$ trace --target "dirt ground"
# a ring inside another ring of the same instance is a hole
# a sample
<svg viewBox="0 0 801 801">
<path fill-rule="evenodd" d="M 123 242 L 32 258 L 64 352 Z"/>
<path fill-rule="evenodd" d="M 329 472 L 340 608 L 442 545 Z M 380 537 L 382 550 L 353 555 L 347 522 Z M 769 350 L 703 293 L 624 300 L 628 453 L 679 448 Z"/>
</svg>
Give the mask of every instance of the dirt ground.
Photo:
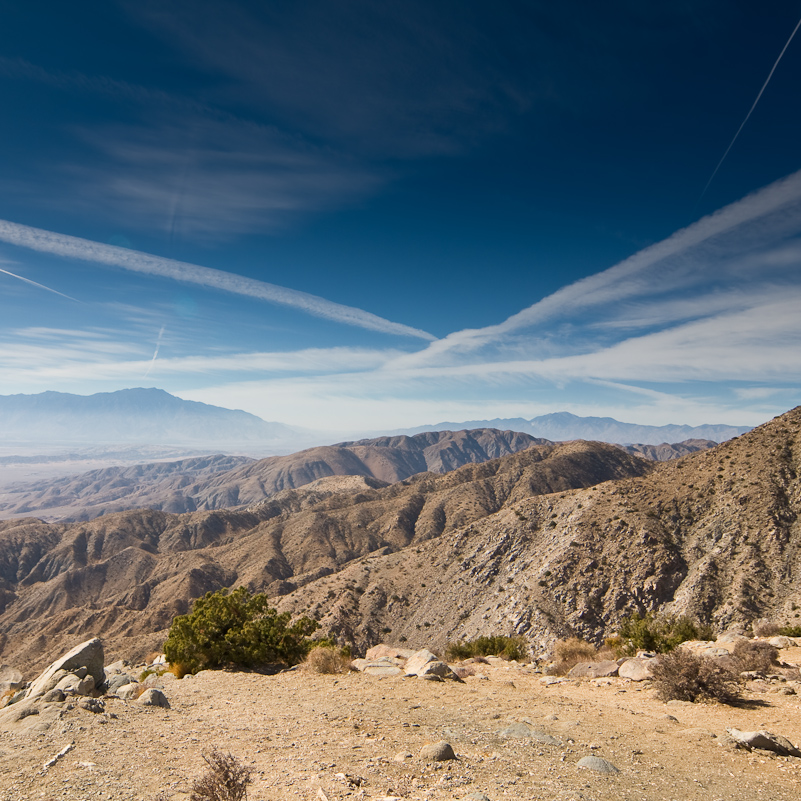
<svg viewBox="0 0 801 801">
<path fill-rule="evenodd" d="M 634 801 L 656 799 L 712 801 L 801 798 L 801 759 L 723 748 L 727 726 L 745 730 L 766 729 L 801 745 L 801 685 L 791 682 L 753 683 L 738 707 L 657 701 L 649 684 L 620 679 L 572 680 L 549 684 L 532 667 L 483 665 L 462 684 L 360 674 L 318 675 L 297 670 L 273 676 L 209 671 L 163 684 L 171 709 L 158 709 L 107 697 L 105 713 L 95 714 L 75 706 L 45 728 L 45 714 L 24 719 L 29 729 L 0 734 L 0 799 L 4 801 L 74 799 L 135 799 L 145 801 L 188 801 L 191 784 L 204 771 L 203 752 L 213 747 L 234 755 L 254 770 L 249 801 L 282 801 L 286 799 L 437 799 L 500 798 L 590 801 Z M 522 721 L 558 740 L 557 745 L 499 736 L 501 728 Z M 422 745 L 447 740 L 459 759 L 431 764 L 418 757 Z M 619 773 L 608 775 L 577 767 L 579 758 L 598 755 L 617 766 Z M 801 663 L 801 647 L 781 651 L 785 662 Z M 42 766 L 71 743 L 73 748 L 48 769 Z"/>
</svg>

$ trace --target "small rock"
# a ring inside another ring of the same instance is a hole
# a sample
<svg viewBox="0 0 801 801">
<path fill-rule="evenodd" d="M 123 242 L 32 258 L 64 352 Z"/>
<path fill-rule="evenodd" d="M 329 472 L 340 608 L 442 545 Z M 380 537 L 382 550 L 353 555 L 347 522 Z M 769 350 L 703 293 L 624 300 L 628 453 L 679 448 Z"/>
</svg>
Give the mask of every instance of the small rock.
<svg viewBox="0 0 801 801">
<path fill-rule="evenodd" d="M 99 699 L 93 698 L 82 698 L 78 703 L 78 707 L 96 714 L 105 711 L 105 703 Z"/>
<path fill-rule="evenodd" d="M 473 792 L 465 796 L 465 801 L 490 801 L 489 797 L 483 793 L 479 792 Z"/>
<path fill-rule="evenodd" d="M 600 757 L 594 756 L 586 756 L 579 760 L 577 764 L 579 768 L 589 769 L 597 772 L 611 774 L 619 773 L 619 769 L 610 762 Z"/>
<path fill-rule="evenodd" d="M 144 691 L 138 700 L 141 705 L 150 706 L 165 708 L 170 708 L 169 702 L 163 692 L 156 688 L 149 688 Z"/>
<path fill-rule="evenodd" d="M 399 752 L 393 757 L 393 761 L 401 763 L 407 760 L 412 758 L 413 754 L 406 752 Z"/>
<path fill-rule="evenodd" d="M 450 744 L 444 740 L 436 743 L 424 745 L 420 752 L 420 757 L 428 761 L 433 761 L 437 762 L 457 759 L 456 756 Z"/>
<path fill-rule="evenodd" d="M 41 699 L 43 703 L 60 703 L 64 701 L 66 697 L 65 693 L 61 689 L 55 688 L 42 695 Z"/>
<path fill-rule="evenodd" d="M 80 677 L 74 673 L 68 673 L 57 684 L 55 689 L 59 689 L 68 694 L 86 696 L 90 694 L 95 688 L 95 680 L 91 675 L 87 675 Z"/>
</svg>

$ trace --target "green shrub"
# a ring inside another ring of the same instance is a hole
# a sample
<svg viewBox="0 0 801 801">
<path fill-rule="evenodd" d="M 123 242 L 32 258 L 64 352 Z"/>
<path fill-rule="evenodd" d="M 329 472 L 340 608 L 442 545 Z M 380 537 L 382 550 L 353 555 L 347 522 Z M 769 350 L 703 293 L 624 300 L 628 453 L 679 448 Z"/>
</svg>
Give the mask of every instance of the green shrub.
<svg viewBox="0 0 801 801">
<path fill-rule="evenodd" d="M 713 629 L 686 616 L 655 615 L 653 612 L 649 612 L 643 617 L 636 613 L 625 619 L 622 623 L 619 630 L 620 644 L 615 645 L 621 655 L 632 655 L 640 650 L 664 653 L 672 651 L 681 643 L 690 640 L 710 640 L 714 635 Z"/>
<path fill-rule="evenodd" d="M 653 675 L 653 684 L 657 697 L 666 702 L 670 700 L 691 701 L 713 700 L 723 703 L 732 703 L 737 700 L 740 694 L 740 685 L 735 674 L 713 660 L 699 657 L 684 649 L 678 649 L 670 653 L 663 654 L 651 668 Z"/>
<path fill-rule="evenodd" d="M 196 600 L 190 613 L 174 618 L 163 650 L 169 662 L 180 667 L 183 673 L 195 673 L 202 669 L 228 667 L 256 667 L 275 662 L 295 664 L 303 660 L 313 643 L 306 637 L 319 627 L 316 621 L 304 617 L 289 625 L 291 616 L 287 613 L 280 614 L 268 605 L 266 594 L 252 594 L 244 586 L 229 593 L 227 589 L 208 593 L 202 598 Z"/>
<path fill-rule="evenodd" d="M 796 637 L 801 637 L 801 626 L 796 626 L 787 625 L 780 627 L 776 633 L 781 636 Z"/>
<path fill-rule="evenodd" d="M 447 646 L 446 655 L 447 660 L 461 660 L 474 657 L 492 655 L 496 655 L 508 660 L 518 660 L 524 658 L 527 652 L 527 642 L 524 637 L 494 636 L 482 636 L 471 641 L 452 643 Z"/>
</svg>

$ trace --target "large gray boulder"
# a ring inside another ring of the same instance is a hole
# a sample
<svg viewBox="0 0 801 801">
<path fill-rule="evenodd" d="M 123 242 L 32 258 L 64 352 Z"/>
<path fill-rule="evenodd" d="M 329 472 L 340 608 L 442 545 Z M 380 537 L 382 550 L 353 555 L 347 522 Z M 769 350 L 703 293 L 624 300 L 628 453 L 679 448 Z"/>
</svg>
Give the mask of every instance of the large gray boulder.
<svg viewBox="0 0 801 801">
<path fill-rule="evenodd" d="M 419 675 L 420 671 L 430 662 L 436 662 L 440 661 L 436 655 L 426 649 L 423 649 L 414 653 L 407 661 L 405 665 L 405 670 L 407 675 Z"/>
<path fill-rule="evenodd" d="M 87 667 L 87 673 L 93 677 L 96 685 L 101 685 L 105 682 L 103 645 L 99 638 L 93 638 L 75 647 L 51 664 L 29 687 L 25 698 L 37 698 L 55 686 L 50 683 L 54 675 L 60 671 L 71 672 L 81 667 Z"/>
<path fill-rule="evenodd" d="M 618 666 L 617 662 L 611 661 L 602 661 L 600 662 L 584 662 L 576 664 L 567 674 L 569 678 L 596 678 L 609 677 L 618 675 Z"/>
</svg>

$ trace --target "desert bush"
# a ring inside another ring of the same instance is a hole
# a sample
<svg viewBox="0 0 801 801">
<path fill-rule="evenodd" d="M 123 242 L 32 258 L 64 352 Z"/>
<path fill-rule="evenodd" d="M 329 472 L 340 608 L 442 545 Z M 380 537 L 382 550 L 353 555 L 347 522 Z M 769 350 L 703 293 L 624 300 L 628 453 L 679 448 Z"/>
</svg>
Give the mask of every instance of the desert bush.
<svg viewBox="0 0 801 801">
<path fill-rule="evenodd" d="M 317 645 L 310 650 L 303 664 L 305 668 L 311 672 L 323 674 L 338 674 L 350 672 L 350 659 L 340 651 L 334 647 L 327 645 Z"/>
<path fill-rule="evenodd" d="M 229 593 L 227 589 L 209 593 L 196 600 L 190 613 L 173 619 L 163 651 L 170 663 L 178 663 L 188 672 L 195 673 L 202 669 L 226 667 L 256 667 L 276 662 L 295 664 L 302 661 L 314 643 L 306 637 L 319 627 L 316 621 L 303 617 L 291 625 L 289 613 L 279 614 L 270 606 L 266 594 L 252 594 L 243 586 Z"/>
<path fill-rule="evenodd" d="M 471 664 L 466 666 L 458 666 L 453 670 L 459 678 L 463 679 L 476 674 L 475 668 Z"/>
<path fill-rule="evenodd" d="M 649 611 L 644 617 L 635 613 L 622 621 L 619 631 L 620 642 L 616 650 L 621 655 L 633 655 L 640 650 L 667 653 L 672 651 L 681 643 L 690 640 L 708 640 L 713 638 L 714 632 L 712 628 L 686 616 L 657 615 Z"/>
<path fill-rule="evenodd" d="M 796 637 L 801 637 L 801 626 L 794 626 L 786 625 L 778 628 L 777 634 L 781 636 Z"/>
<path fill-rule="evenodd" d="M 247 786 L 252 780 L 252 771 L 235 757 L 230 754 L 223 754 L 215 749 L 202 755 L 208 767 L 204 775 L 193 783 L 190 796 L 190 801 L 241 801 L 247 798 Z"/>
<path fill-rule="evenodd" d="M 595 661 L 598 657 L 598 653 L 595 647 L 580 638 L 574 637 L 559 641 L 555 644 L 553 652 L 555 663 L 549 672 L 555 675 L 564 675 L 574 666 L 579 663 Z"/>
<path fill-rule="evenodd" d="M 729 670 L 718 664 L 714 660 L 701 658 L 684 649 L 678 649 L 669 653 L 663 654 L 651 668 L 653 675 L 653 684 L 658 698 L 664 701 L 675 700 L 694 702 L 704 700 L 712 700 L 724 703 L 733 703 L 740 695 L 740 686 L 736 676 Z"/>
<path fill-rule="evenodd" d="M 739 641 L 735 644 L 732 655 L 741 671 L 748 671 L 769 672 L 774 663 L 778 660 L 778 649 L 765 642 L 748 640 L 750 641 Z"/>
<path fill-rule="evenodd" d="M 781 627 L 773 621 L 760 620 L 752 624 L 752 631 L 755 637 L 771 637 L 779 634 Z"/>
<path fill-rule="evenodd" d="M 465 641 L 448 644 L 445 657 L 449 660 L 461 660 L 473 657 L 495 655 L 508 660 L 519 660 L 526 656 L 528 643 L 524 637 L 493 636 L 482 636 L 470 641 Z"/>
</svg>

